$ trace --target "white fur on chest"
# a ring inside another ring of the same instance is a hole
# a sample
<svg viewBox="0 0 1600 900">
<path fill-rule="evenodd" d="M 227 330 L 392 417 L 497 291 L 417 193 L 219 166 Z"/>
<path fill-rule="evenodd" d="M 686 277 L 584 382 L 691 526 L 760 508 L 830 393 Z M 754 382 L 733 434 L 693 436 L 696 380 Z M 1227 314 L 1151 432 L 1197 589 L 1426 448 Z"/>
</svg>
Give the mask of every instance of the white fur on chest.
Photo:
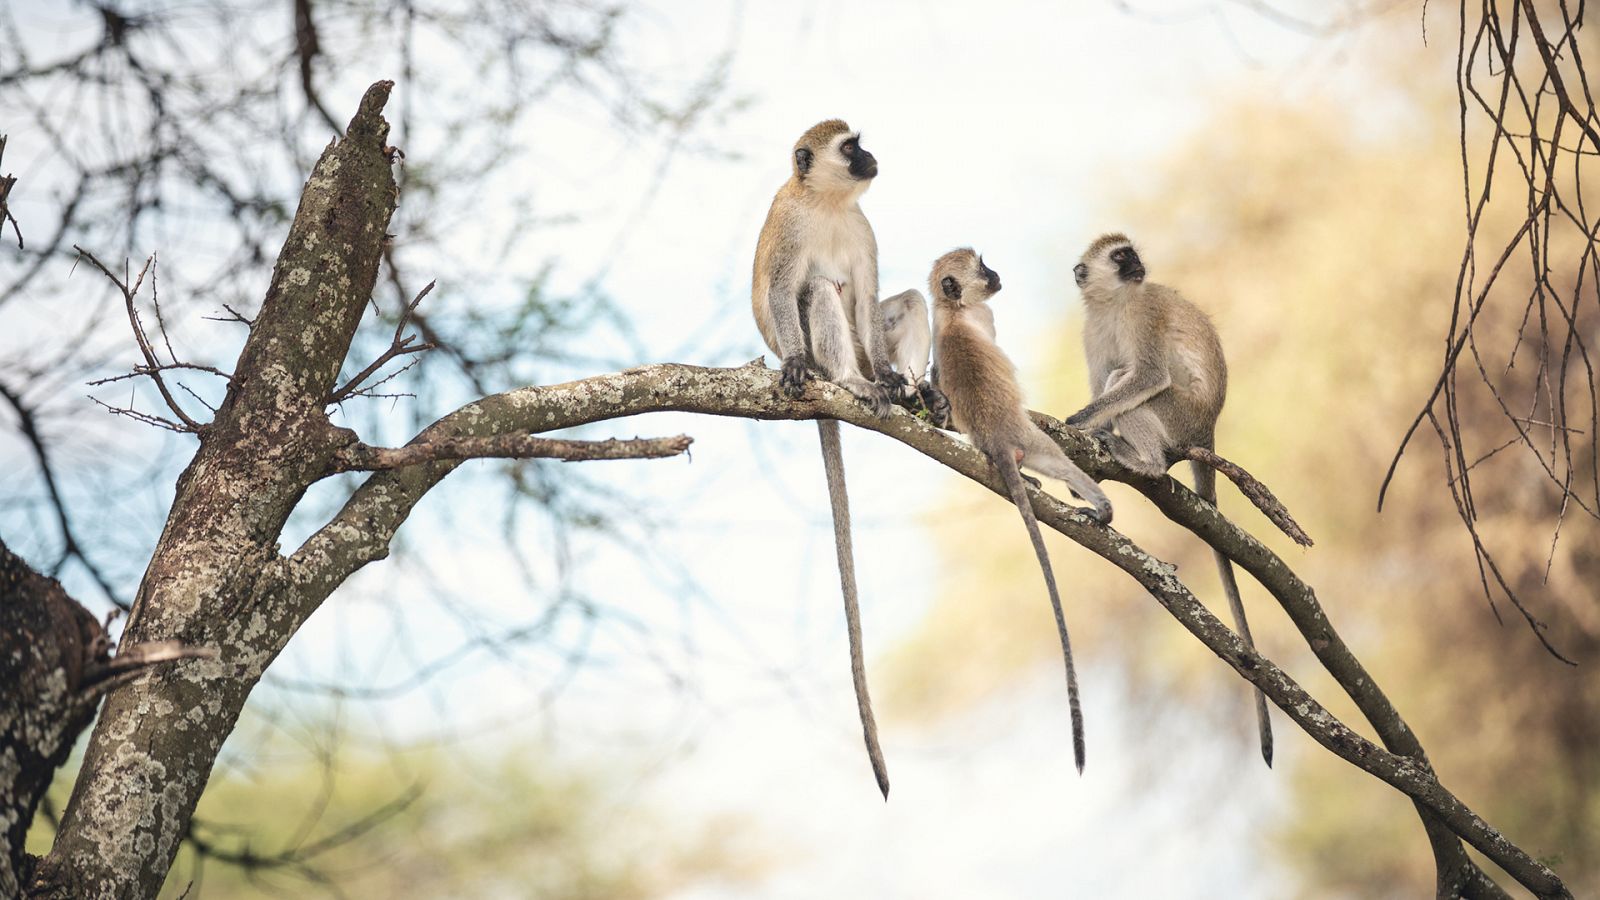
<svg viewBox="0 0 1600 900">
<path fill-rule="evenodd" d="M 837 284 L 846 285 L 865 267 L 871 246 L 871 233 L 866 220 L 857 207 L 853 206 L 841 211 L 829 210 L 817 213 L 810 232 L 812 238 L 808 263 L 808 277 L 822 277 Z"/>
</svg>

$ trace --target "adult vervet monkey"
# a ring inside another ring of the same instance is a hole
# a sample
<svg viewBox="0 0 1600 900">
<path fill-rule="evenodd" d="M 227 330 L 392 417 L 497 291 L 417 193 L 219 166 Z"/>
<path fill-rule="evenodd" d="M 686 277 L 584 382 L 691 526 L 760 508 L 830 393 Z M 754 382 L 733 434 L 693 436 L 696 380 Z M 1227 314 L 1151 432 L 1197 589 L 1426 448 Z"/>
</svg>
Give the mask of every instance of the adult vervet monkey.
<svg viewBox="0 0 1600 900">
<path fill-rule="evenodd" d="M 1016 377 L 1014 365 L 994 341 L 994 321 L 986 301 L 1000 290 L 1000 278 L 972 249 L 962 248 L 948 252 L 934 264 L 929 285 L 935 300 L 935 335 L 940 387 L 947 399 L 956 429 L 966 434 L 997 469 L 1028 530 L 1050 596 L 1065 662 L 1076 766 L 1081 774 L 1086 754 L 1077 681 L 1069 637 L 1051 565 L 1019 469 L 1020 464 L 1067 483 L 1095 508 L 1091 514 L 1103 524 L 1111 521 L 1112 507 L 1101 489 L 1029 418 Z"/>
<path fill-rule="evenodd" d="M 891 368 L 878 299 L 877 249 L 874 233 L 857 202 L 878 172 L 877 161 L 843 120 L 832 119 L 814 125 L 797 140 L 791 154 L 792 175 L 776 193 L 759 237 L 754 261 L 752 291 L 753 314 L 764 341 L 782 360 L 780 386 L 786 396 L 797 400 L 814 370 L 859 398 L 877 416 L 885 418 L 907 382 Z M 889 782 L 878 739 L 865 675 L 848 508 L 837 420 L 818 420 L 834 526 L 836 549 L 847 619 L 853 680 L 865 742 L 878 786 L 887 800 Z"/>
<path fill-rule="evenodd" d="M 1130 240 L 1120 233 L 1103 234 L 1090 245 L 1073 271 L 1086 308 L 1084 338 L 1092 401 L 1065 421 L 1070 425 L 1097 430 L 1113 456 L 1130 469 L 1152 477 L 1163 477 L 1171 464 L 1190 446 L 1214 450 L 1216 424 L 1226 397 L 1227 369 L 1218 333 L 1207 315 L 1172 288 L 1146 281 L 1146 268 Z M 1230 560 L 1213 549 L 1223 587 L 1241 639 L 1255 649 Z M 1273 753 L 1273 737 L 1265 696 L 1258 688 L 1255 693 L 1261 753 L 1270 767 Z M 1197 495 L 1216 505 L 1215 471 L 1201 462 L 1191 461 Z"/>
</svg>

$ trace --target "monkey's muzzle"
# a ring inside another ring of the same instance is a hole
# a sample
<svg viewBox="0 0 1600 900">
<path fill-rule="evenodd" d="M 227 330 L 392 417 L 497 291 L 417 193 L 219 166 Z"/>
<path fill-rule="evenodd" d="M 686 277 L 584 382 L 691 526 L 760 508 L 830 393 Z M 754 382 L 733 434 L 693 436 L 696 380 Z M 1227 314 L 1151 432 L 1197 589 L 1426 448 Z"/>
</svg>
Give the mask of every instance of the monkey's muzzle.
<svg viewBox="0 0 1600 900">
<path fill-rule="evenodd" d="M 851 159 L 849 170 L 852 176 L 857 179 L 862 180 L 874 178 L 878 173 L 878 167 L 875 157 L 869 152 L 864 149 L 858 149 L 857 154 Z"/>
</svg>

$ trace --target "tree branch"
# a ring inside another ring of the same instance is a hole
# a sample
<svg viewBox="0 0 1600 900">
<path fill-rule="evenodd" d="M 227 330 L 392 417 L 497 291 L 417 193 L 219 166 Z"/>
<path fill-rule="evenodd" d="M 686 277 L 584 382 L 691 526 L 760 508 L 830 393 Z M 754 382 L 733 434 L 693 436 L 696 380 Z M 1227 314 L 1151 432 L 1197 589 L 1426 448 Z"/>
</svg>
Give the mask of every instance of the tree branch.
<svg viewBox="0 0 1600 900">
<path fill-rule="evenodd" d="M 338 453 L 337 471 L 382 471 L 444 460 L 458 461 L 480 458 L 524 459 L 549 458 L 567 461 L 584 461 L 663 458 L 678 455 L 687 451 L 694 440 L 686 435 L 664 438 L 593 441 L 544 438 L 528 435 L 510 434 L 478 437 L 442 438 L 412 443 L 400 448 L 383 448 L 357 443 Z"/>
<path fill-rule="evenodd" d="M 989 463 L 965 442 L 930 427 L 899 409 L 882 421 L 874 418 L 846 392 L 826 382 L 811 382 L 801 400 L 791 403 L 780 398 L 774 373 L 760 366 L 720 369 L 663 364 L 546 387 L 526 387 L 482 399 L 435 422 L 416 439 L 419 443 L 446 437 L 489 435 L 514 430 L 550 430 L 653 411 L 684 411 L 759 419 L 837 418 L 892 437 L 1005 496 L 999 480 Z M 1198 639 L 1264 693 L 1315 740 L 1345 760 L 1409 795 L 1455 835 L 1462 837 L 1542 898 L 1571 896 L 1555 874 L 1499 834 L 1439 783 L 1412 735 L 1415 757 L 1399 755 L 1376 746 L 1335 718 L 1275 665 L 1251 650 L 1207 610 L 1174 575 L 1172 567 L 1082 513 L 1038 491 L 1030 492 L 1039 520 L 1113 563 L 1141 584 Z M 454 461 L 440 460 L 371 476 L 329 524 L 313 535 L 276 575 L 301 615 L 308 615 L 336 585 L 362 566 L 387 554 L 389 542 L 416 502 L 458 465 Z M 1364 672 L 1333 633 L 1307 587 L 1291 612 L 1303 631 L 1322 635 L 1319 659 L 1328 653 L 1346 669 Z M 1105 471 L 1108 456 L 1099 461 L 1078 442 L 1089 438 L 1074 431 L 1078 438 L 1066 447 L 1085 469 Z M 1386 703 L 1374 686 L 1362 694 L 1375 717 Z M 1176 482 L 1145 479 L 1150 490 L 1180 496 Z M 1257 558 L 1247 568 L 1252 574 L 1275 565 L 1285 569 L 1279 579 L 1293 575 L 1273 556 L 1270 562 Z M 1226 521 L 1208 504 L 1200 503 L 1216 521 L 1209 524 L 1213 539 Z M 1324 624 L 1299 621 L 1308 612 Z M 1391 722 L 1408 732 L 1395 714 Z"/>
<path fill-rule="evenodd" d="M 1208 466 L 1229 478 L 1247 499 L 1286 535 L 1303 547 L 1313 546 L 1313 541 L 1293 518 L 1286 508 L 1266 486 L 1247 471 L 1237 464 L 1204 447 L 1190 447 L 1184 453 L 1184 458 Z"/>
</svg>

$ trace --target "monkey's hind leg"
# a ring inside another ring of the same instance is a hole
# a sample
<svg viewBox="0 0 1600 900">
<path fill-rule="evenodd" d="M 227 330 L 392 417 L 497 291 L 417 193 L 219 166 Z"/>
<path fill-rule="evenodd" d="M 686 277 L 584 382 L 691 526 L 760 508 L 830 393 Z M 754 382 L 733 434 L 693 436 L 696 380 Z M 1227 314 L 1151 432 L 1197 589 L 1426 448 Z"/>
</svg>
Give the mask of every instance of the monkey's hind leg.
<svg viewBox="0 0 1600 900">
<path fill-rule="evenodd" d="M 1115 419 L 1116 434 L 1107 434 L 1105 440 L 1107 448 L 1115 459 L 1124 466 L 1147 477 L 1158 478 L 1165 476 L 1168 466 L 1166 452 L 1171 442 L 1165 425 L 1154 411 L 1141 405 Z"/>
<path fill-rule="evenodd" d="M 1110 524 L 1113 513 L 1111 504 L 1101 488 L 1058 447 L 1049 437 L 1030 422 L 1023 436 L 1023 457 L 1020 464 L 1048 477 L 1066 482 L 1076 495 L 1092 505 L 1094 517 L 1103 524 Z"/>
<path fill-rule="evenodd" d="M 846 389 L 869 407 L 875 416 L 883 418 L 890 414 L 892 403 L 887 391 L 874 382 L 862 377 L 857 365 L 855 348 L 848 319 L 845 315 L 837 286 L 825 278 L 815 277 L 808 283 L 809 301 L 806 314 L 813 358 L 830 381 Z"/>
</svg>

